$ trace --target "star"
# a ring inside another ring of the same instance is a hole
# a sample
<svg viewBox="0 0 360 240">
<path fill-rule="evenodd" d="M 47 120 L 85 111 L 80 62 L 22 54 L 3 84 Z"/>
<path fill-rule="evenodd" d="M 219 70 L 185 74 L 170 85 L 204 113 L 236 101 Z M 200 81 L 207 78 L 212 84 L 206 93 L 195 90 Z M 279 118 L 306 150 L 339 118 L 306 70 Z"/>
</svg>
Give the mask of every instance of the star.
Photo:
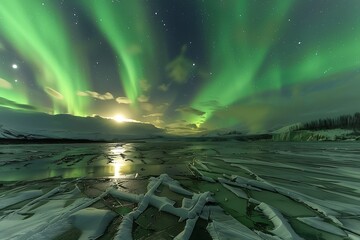
<svg viewBox="0 0 360 240">
<path fill-rule="evenodd" d="M 18 65 L 16 64 L 12 64 L 12 68 L 15 69 L 19 68 L 18 67 Z"/>
<path fill-rule="evenodd" d="M 298 45 L 302 44 L 301 40 L 300 42 L 299 40 Z"/>
</svg>

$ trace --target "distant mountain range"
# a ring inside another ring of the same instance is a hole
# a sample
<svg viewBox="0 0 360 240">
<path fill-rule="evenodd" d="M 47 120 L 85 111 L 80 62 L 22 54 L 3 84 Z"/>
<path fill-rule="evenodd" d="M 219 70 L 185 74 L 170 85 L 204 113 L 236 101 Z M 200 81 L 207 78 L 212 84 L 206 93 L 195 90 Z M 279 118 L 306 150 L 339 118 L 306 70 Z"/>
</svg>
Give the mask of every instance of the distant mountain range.
<svg viewBox="0 0 360 240">
<path fill-rule="evenodd" d="M 159 137 L 164 135 L 164 131 L 150 124 L 145 123 L 129 122 L 118 123 L 113 120 L 99 117 L 78 117 L 71 115 L 64 114 L 56 115 L 20 110 L 16 110 L 0 107 L 0 139 L 38 140 L 43 139 L 62 139 L 102 141 L 113 141 L 125 139 L 139 139 Z"/>
</svg>

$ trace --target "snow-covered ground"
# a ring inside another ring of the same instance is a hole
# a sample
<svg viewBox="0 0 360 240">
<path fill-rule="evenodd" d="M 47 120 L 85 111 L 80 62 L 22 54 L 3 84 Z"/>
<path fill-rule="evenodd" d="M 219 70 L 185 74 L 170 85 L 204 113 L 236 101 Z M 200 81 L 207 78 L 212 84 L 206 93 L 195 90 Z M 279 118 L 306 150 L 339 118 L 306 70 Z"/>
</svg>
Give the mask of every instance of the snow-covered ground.
<svg viewBox="0 0 360 240">
<path fill-rule="evenodd" d="M 135 143 L 101 144 L 8 145 L 0 145 L 0 239 L 188 239 L 360 239 L 360 175 L 360 151 L 356 142 L 281 143 L 277 142 L 173 142 L 148 141 Z"/>
</svg>

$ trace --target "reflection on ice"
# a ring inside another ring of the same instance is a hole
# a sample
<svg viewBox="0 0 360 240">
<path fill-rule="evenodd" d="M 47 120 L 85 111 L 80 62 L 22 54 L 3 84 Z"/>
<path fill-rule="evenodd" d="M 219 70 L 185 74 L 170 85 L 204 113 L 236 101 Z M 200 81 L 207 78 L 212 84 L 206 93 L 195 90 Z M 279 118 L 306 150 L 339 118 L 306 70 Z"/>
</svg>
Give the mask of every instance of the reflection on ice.
<svg viewBox="0 0 360 240">
<path fill-rule="evenodd" d="M 120 145 L 118 145 L 116 146 L 110 150 L 112 153 L 116 155 L 116 154 L 119 155 L 125 152 L 125 148 Z"/>
<path fill-rule="evenodd" d="M 123 166 L 125 161 L 124 156 L 125 156 L 124 153 L 126 150 L 124 146 L 127 146 L 125 145 L 116 145 L 115 147 L 110 149 L 110 152 L 113 154 L 110 156 L 112 160 L 110 163 L 110 166 L 112 166 L 111 170 L 114 178 L 118 178 L 122 175 L 120 175 L 122 166 Z"/>
<path fill-rule="evenodd" d="M 114 176 L 112 177 L 116 178 L 119 178 L 120 176 L 121 166 L 122 168 L 123 164 L 121 162 L 117 161 L 114 162 L 110 164 L 113 166 L 113 172 Z"/>
</svg>

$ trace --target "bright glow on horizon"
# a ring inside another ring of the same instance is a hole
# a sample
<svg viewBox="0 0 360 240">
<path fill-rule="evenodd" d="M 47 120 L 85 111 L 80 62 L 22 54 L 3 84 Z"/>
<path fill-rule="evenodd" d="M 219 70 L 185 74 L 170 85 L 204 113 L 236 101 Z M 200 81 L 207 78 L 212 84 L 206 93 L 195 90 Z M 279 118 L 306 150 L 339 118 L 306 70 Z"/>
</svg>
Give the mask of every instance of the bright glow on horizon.
<svg viewBox="0 0 360 240">
<path fill-rule="evenodd" d="M 141 121 L 136 120 L 128 118 L 121 114 L 118 114 L 113 117 L 110 117 L 110 119 L 112 119 L 117 122 L 119 123 L 130 122 L 137 123 L 141 123 Z"/>
<path fill-rule="evenodd" d="M 124 122 L 128 122 L 130 120 L 126 118 L 122 115 L 118 114 L 119 115 L 115 115 L 113 118 L 115 121 L 120 123 Z"/>
</svg>

